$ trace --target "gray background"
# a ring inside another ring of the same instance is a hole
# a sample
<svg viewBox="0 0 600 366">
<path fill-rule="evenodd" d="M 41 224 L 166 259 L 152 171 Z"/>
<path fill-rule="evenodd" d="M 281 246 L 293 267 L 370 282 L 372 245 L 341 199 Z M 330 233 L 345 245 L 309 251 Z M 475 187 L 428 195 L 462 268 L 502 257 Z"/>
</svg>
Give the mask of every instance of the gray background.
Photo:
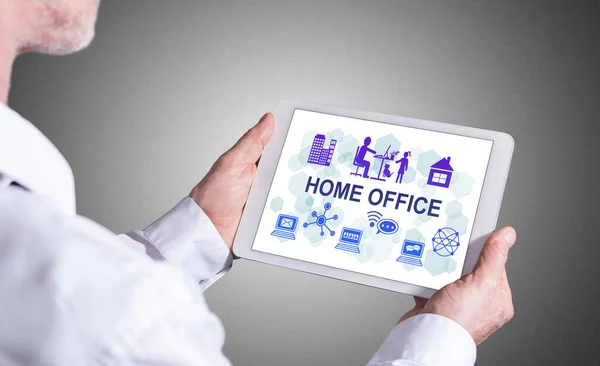
<svg viewBox="0 0 600 366">
<path fill-rule="evenodd" d="M 77 185 L 78 211 L 117 232 L 143 227 L 181 199 L 206 172 L 213 161 L 265 112 L 274 110 L 279 100 L 289 97 L 503 131 L 514 135 L 516 148 L 498 226 L 514 224 L 520 237 L 508 264 L 516 311 L 514 319 L 479 347 L 479 365 L 598 365 L 598 290 L 600 243 L 596 231 L 600 198 L 598 124 L 600 120 L 599 37 L 599 6 L 597 1 L 191 1 L 104 1 L 101 5 L 96 40 L 88 50 L 68 57 L 24 55 L 16 63 L 10 104 L 51 138 L 73 166 Z M 236 365 L 364 365 L 413 300 L 408 296 L 240 260 L 229 274 L 205 293 L 212 308 L 223 320 L 227 333 L 225 353 Z"/>
</svg>

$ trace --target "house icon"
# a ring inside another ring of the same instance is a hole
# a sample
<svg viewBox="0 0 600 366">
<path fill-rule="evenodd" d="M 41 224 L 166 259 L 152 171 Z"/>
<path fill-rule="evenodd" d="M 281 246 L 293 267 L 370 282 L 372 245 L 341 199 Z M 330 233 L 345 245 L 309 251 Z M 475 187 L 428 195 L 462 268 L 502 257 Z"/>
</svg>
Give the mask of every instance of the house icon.
<svg viewBox="0 0 600 366">
<path fill-rule="evenodd" d="M 447 188 L 449 187 L 451 178 L 453 173 L 453 169 L 450 164 L 450 157 L 448 157 L 440 160 L 431 166 L 428 179 L 427 184 L 430 185 Z"/>
</svg>

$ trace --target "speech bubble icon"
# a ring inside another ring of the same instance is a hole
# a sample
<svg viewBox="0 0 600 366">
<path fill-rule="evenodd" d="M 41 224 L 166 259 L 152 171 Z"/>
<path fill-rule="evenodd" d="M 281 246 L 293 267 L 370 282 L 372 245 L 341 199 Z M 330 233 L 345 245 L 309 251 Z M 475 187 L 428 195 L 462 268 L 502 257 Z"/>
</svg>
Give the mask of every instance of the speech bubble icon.
<svg viewBox="0 0 600 366">
<path fill-rule="evenodd" d="M 377 223 L 378 230 L 376 234 L 382 233 L 386 235 L 390 235 L 394 234 L 398 231 L 399 227 L 398 225 L 394 220 L 390 219 L 382 219 Z"/>
</svg>

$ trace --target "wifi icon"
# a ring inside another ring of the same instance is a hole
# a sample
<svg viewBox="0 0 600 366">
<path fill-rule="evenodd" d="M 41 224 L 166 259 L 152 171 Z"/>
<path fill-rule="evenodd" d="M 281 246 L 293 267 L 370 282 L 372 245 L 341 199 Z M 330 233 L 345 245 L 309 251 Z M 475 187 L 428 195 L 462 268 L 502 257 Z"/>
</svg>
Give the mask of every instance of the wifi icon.
<svg viewBox="0 0 600 366">
<path fill-rule="evenodd" d="M 370 223 L 370 227 L 374 227 L 381 219 L 383 216 L 380 212 L 376 211 L 369 211 L 367 214 L 368 220 Z"/>
</svg>

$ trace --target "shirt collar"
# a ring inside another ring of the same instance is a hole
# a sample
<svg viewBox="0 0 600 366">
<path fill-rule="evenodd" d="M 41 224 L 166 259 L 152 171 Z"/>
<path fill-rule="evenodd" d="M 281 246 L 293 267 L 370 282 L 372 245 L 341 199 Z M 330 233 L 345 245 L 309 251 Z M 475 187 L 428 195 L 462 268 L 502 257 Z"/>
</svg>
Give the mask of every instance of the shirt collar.
<svg viewBox="0 0 600 366">
<path fill-rule="evenodd" d="M 0 102 L 0 173 L 6 176 L 34 193 L 48 198 L 66 212 L 70 214 L 75 214 L 75 190 L 72 170 L 66 160 L 54 145 L 33 125 L 17 113 L 4 104 Z"/>
</svg>

